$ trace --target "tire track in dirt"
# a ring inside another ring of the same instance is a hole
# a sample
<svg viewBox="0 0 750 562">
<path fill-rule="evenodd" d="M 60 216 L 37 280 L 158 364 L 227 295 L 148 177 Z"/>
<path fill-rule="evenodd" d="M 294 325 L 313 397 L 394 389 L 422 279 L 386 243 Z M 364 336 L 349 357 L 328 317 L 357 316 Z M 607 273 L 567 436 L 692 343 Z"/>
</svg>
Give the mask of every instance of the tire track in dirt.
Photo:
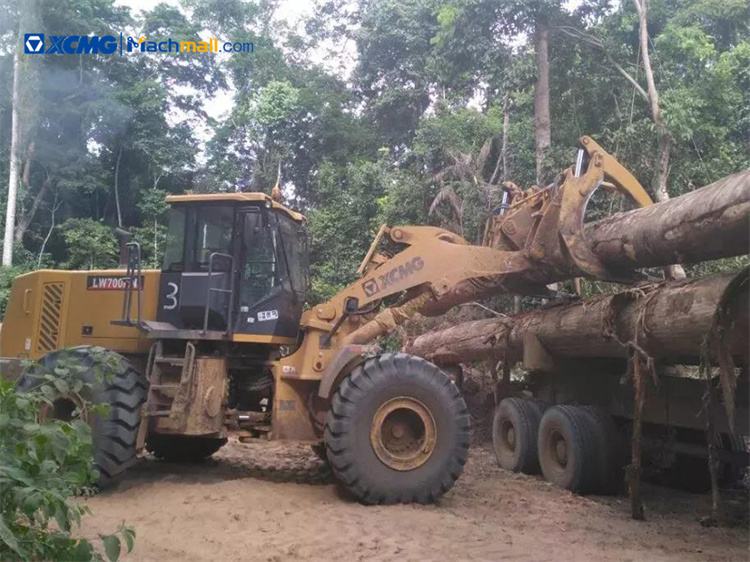
<svg viewBox="0 0 750 562">
<path fill-rule="evenodd" d="M 627 498 L 579 497 L 550 485 L 539 478 L 508 473 L 498 468 L 488 449 L 474 447 L 460 482 L 436 505 L 361 506 L 336 487 L 325 464 L 307 446 L 266 443 L 242 444 L 232 440 L 214 459 L 200 465 L 177 465 L 144 459 L 116 489 L 85 500 L 95 514 L 85 522 L 83 533 L 91 537 L 113 531 L 122 520 L 137 529 L 136 551 L 124 560 L 167 561 L 239 560 L 245 561 L 328 560 L 436 560 L 679 560 L 747 560 L 748 529 L 701 528 L 697 520 L 708 511 L 708 497 L 649 488 L 646 523 L 630 521 Z"/>
</svg>

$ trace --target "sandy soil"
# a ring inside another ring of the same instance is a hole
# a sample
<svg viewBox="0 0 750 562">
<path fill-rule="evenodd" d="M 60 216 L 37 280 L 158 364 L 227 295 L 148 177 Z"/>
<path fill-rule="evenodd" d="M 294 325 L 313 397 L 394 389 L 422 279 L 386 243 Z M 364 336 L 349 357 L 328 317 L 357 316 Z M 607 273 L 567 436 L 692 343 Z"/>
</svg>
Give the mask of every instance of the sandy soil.
<svg viewBox="0 0 750 562">
<path fill-rule="evenodd" d="M 175 465 L 144 459 L 117 488 L 86 500 L 94 515 L 85 519 L 83 533 L 90 537 L 113 531 L 122 520 L 136 528 L 136 550 L 124 560 L 164 561 L 409 560 L 596 560 L 600 561 L 655 560 L 748 560 L 749 537 L 747 528 L 705 528 L 697 520 L 708 512 L 708 497 L 647 486 L 644 491 L 648 522 L 630 521 L 627 498 L 578 497 L 550 485 L 539 478 L 508 473 L 497 467 L 488 448 L 474 447 L 462 479 L 437 505 L 369 507 L 359 505 L 336 487 L 322 462 L 306 447 L 230 442 L 214 459 L 201 465 Z"/>
</svg>

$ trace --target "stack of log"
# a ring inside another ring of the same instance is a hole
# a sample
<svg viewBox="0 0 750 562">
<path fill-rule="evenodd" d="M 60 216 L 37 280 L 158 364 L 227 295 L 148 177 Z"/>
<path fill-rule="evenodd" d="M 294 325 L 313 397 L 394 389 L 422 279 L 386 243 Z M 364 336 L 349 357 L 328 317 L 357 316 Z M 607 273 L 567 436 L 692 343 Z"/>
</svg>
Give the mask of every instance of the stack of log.
<svg viewBox="0 0 750 562">
<path fill-rule="evenodd" d="M 645 385 L 639 383 L 638 375 L 652 369 L 656 359 L 673 363 L 718 364 L 722 372 L 721 381 L 727 413 L 731 424 L 736 360 L 748 365 L 748 269 L 738 272 L 722 273 L 699 279 L 647 283 L 616 294 L 549 303 L 541 308 L 512 316 L 505 316 L 465 323 L 443 330 L 424 334 L 407 344 L 406 351 L 445 366 L 481 360 L 502 361 L 508 374 L 510 365 L 520 361 L 529 369 L 551 370 L 555 358 L 596 358 L 627 357 L 635 367 L 635 400 L 632 474 L 638 475 L 640 470 L 639 404 L 643 403 Z M 615 215 L 586 225 L 585 236 L 596 256 L 613 271 L 666 266 L 677 263 L 688 264 L 745 255 L 750 251 L 750 169 L 667 202 Z M 630 482 L 634 516 L 641 512 L 638 482 Z M 476 288 L 476 298 L 487 295 Z"/>
</svg>

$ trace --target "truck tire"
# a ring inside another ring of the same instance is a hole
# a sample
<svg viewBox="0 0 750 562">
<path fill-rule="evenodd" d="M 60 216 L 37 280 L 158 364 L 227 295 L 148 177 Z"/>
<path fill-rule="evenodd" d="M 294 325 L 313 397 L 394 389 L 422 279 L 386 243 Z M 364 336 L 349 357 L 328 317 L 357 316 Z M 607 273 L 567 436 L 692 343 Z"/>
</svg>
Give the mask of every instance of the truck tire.
<svg viewBox="0 0 750 562">
<path fill-rule="evenodd" d="M 360 501 L 367 504 L 422 503 L 434 502 L 452 487 L 462 472 L 468 456 L 470 417 L 465 403 L 454 383 L 434 364 L 410 355 L 389 353 L 367 360 L 344 379 L 333 396 L 324 431 L 328 459 L 334 475 Z"/>
<path fill-rule="evenodd" d="M 613 494 L 618 492 L 621 484 L 623 483 L 624 451 L 620 435 L 616 427 L 612 416 L 602 409 L 594 406 L 582 406 L 581 409 L 588 418 L 595 441 L 595 450 L 599 453 L 595 459 L 596 465 L 594 469 L 596 475 L 592 482 L 592 491 L 605 494 Z"/>
<path fill-rule="evenodd" d="M 67 350 L 55 351 L 43 357 L 39 362 L 44 369 L 31 365 L 18 380 L 17 387 L 19 392 L 27 392 L 43 383 L 40 379 L 45 373 L 54 373 L 55 366 L 72 355 L 80 360 L 81 364 L 90 367 L 104 358 L 107 363 L 101 365 L 107 380 L 98 382 L 92 368 L 77 375 L 87 385 L 80 394 L 85 400 L 94 404 L 110 404 L 109 412 L 104 416 L 95 416 L 91 419 L 94 459 L 100 473 L 100 480 L 96 483 L 101 489 L 112 485 L 120 474 L 136 462 L 136 439 L 140 422 L 140 409 L 146 398 L 147 383 L 143 375 L 136 371 L 126 358 L 112 351 L 88 346 L 82 346 Z M 67 419 L 76 406 L 71 398 L 63 397 L 56 400 L 50 418 Z"/>
<path fill-rule="evenodd" d="M 539 459 L 542 472 L 547 480 L 561 487 L 580 494 L 588 493 L 597 475 L 596 469 L 598 456 L 596 449 L 596 442 L 590 417 L 580 407 L 559 405 L 548 409 L 542 417 L 539 429 L 538 442 Z"/>
<path fill-rule="evenodd" d="M 537 440 L 542 413 L 539 403 L 521 398 L 505 398 L 496 409 L 493 424 L 493 447 L 499 464 L 503 469 L 530 474 L 539 473 L 539 461 Z"/>
<path fill-rule="evenodd" d="M 225 438 L 212 438 L 180 435 L 150 434 L 146 441 L 146 449 L 158 459 L 168 462 L 180 462 L 191 463 L 200 462 L 210 457 L 229 441 Z"/>
</svg>

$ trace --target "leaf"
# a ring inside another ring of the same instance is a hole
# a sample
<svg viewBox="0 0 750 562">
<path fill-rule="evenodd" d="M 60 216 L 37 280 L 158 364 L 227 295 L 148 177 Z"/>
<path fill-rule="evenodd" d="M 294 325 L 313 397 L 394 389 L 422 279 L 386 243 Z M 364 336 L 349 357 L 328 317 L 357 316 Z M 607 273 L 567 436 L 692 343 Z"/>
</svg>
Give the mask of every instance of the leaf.
<svg viewBox="0 0 750 562">
<path fill-rule="evenodd" d="M 68 384 L 65 380 L 61 379 L 55 379 L 54 384 L 57 389 L 60 393 L 62 395 L 67 395 L 70 391 L 69 385 Z"/>
<path fill-rule="evenodd" d="M 110 562 L 115 562 L 119 559 L 121 548 L 121 543 L 119 538 L 115 535 L 99 535 L 104 545 L 106 555 Z"/>
<path fill-rule="evenodd" d="M 70 523 L 68 515 L 68 507 L 66 503 L 62 502 L 63 503 L 58 503 L 55 507 L 54 517 L 60 529 L 66 532 L 70 532 Z"/>
<path fill-rule="evenodd" d="M 136 534 L 135 530 L 132 527 L 121 525 L 120 531 L 125 541 L 128 553 L 132 552 L 134 545 Z"/>
<path fill-rule="evenodd" d="M 15 536 L 10 528 L 6 524 L 3 518 L 0 516 L 0 540 L 9 548 L 18 554 L 19 556 L 23 557 L 20 547 Z"/>
</svg>

